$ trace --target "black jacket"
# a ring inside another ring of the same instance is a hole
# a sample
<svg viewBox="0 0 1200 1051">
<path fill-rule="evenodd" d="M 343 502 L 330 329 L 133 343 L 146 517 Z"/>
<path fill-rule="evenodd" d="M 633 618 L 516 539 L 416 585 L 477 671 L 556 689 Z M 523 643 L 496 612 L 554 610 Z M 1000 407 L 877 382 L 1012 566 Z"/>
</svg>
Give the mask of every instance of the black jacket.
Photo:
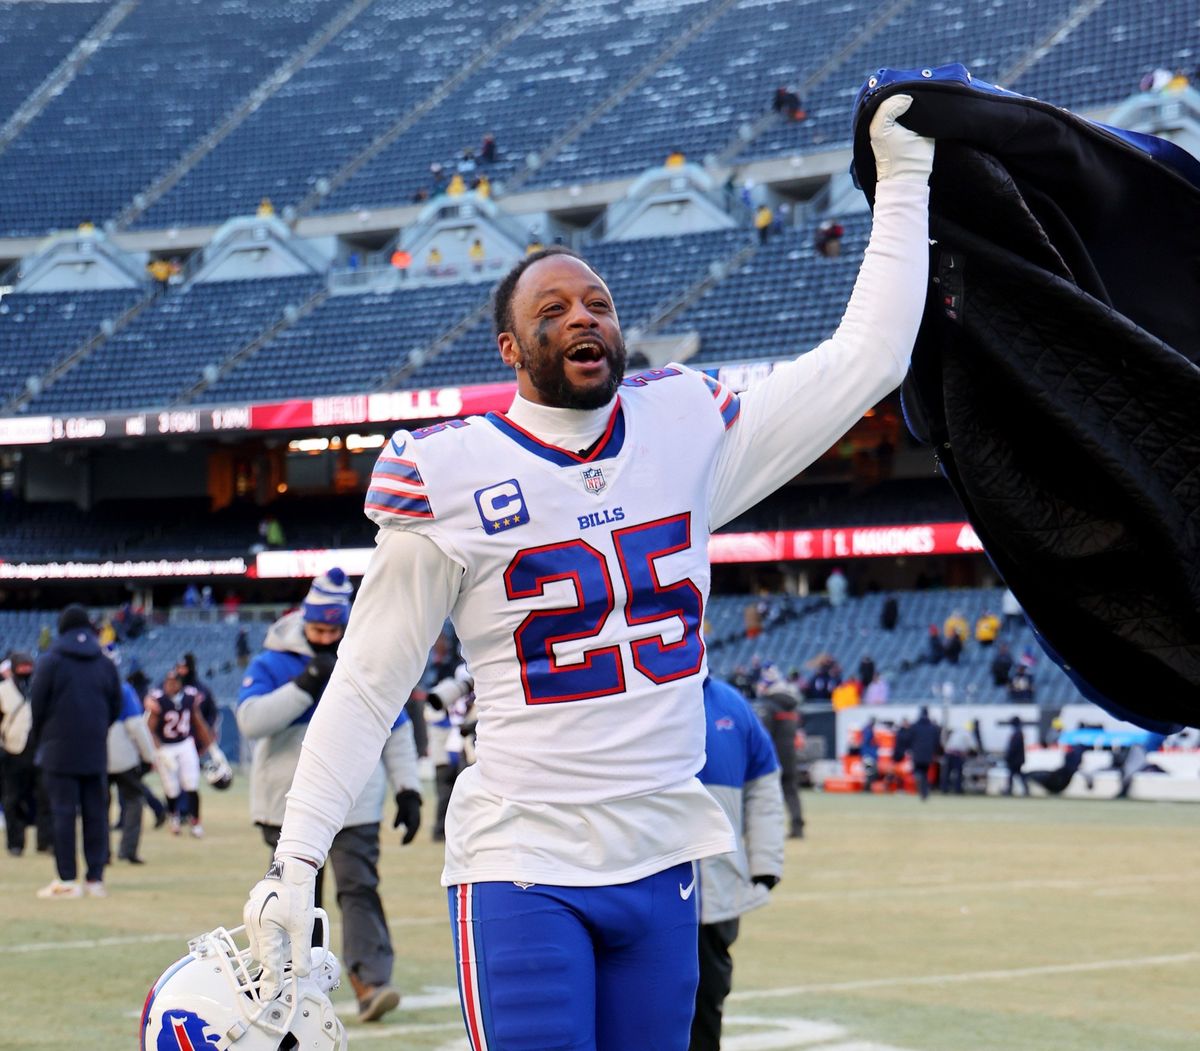
<svg viewBox="0 0 1200 1051">
<path fill-rule="evenodd" d="M 937 756 L 940 740 L 941 729 L 926 715 L 918 718 L 911 727 L 911 738 L 910 753 L 914 765 L 927 766 L 932 763 Z"/>
<path fill-rule="evenodd" d="M 1200 164 L 1171 144 L 1094 124 L 1059 108 L 974 81 L 961 65 L 929 71 L 879 71 L 856 104 L 855 172 L 871 201 L 876 180 L 867 127 L 877 104 L 891 93 L 906 92 L 915 100 L 901 123 L 937 140 L 931 187 L 931 277 L 927 307 L 902 395 L 909 428 L 931 447 L 994 564 L 1051 652 L 1086 695 L 1120 716 L 1165 731 L 1180 724 L 1200 725 L 1200 428 L 1195 420 L 1200 390 Z"/>
<path fill-rule="evenodd" d="M 1010 733 L 1005 752 L 1005 761 L 1008 768 L 1012 770 L 1020 770 L 1023 766 L 1026 758 L 1024 737 L 1021 729 L 1014 727 Z"/>
<path fill-rule="evenodd" d="M 32 726 L 36 764 L 48 772 L 67 774 L 104 774 L 108 768 L 106 743 L 109 726 L 118 718 L 121 705 L 121 685 L 116 667 L 103 653 L 93 632 L 79 627 L 59 636 L 36 664 L 30 687 Z"/>
</svg>

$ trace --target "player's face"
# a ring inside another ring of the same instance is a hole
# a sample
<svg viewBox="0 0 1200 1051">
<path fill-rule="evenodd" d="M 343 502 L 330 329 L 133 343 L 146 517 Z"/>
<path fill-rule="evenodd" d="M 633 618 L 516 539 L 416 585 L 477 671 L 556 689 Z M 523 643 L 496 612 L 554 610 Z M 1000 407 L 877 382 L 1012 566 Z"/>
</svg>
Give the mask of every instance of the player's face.
<svg viewBox="0 0 1200 1051">
<path fill-rule="evenodd" d="M 624 375 L 626 352 L 613 299 L 601 279 L 582 261 L 569 256 L 550 256 L 531 265 L 520 277 L 512 298 L 513 331 L 500 334 L 499 341 L 502 359 L 510 366 L 521 365 L 517 373 L 518 390 L 527 400 L 550 406 L 581 409 L 599 408 L 610 401 Z"/>
<path fill-rule="evenodd" d="M 330 647 L 339 641 L 344 633 L 344 628 L 339 625 L 331 625 L 307 620 L 304 625 L 305 636 L 310 644 L 316 647 Z"/>
</svg>

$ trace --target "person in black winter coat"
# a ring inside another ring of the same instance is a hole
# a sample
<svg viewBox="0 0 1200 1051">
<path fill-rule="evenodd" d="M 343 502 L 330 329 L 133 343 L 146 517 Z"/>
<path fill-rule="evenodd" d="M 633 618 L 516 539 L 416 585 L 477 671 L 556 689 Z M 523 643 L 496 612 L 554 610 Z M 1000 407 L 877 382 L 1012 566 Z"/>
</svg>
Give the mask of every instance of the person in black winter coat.
<svg viewBox="0 0 1200 1051">
<path fill-rule="evenodd" d="M 60 614 L 57 638 L 35 667 L 30 692 L 35 761 L 42 771 L 52 814 L 57 878 L 37 893 L 42 898 L 77 898 L 85 894 L 104 897 L 103 871 L 108 858 L 107 795 L 107 733 L 120 714 L 122 691 L 116 666 L 103 654 L 85 608 L 70 604 Z M 86 873 L 84 888 L 77 882 L 76 815 L 81 816 Z"/>
<path fill-rule="evenodd" d="M 1022 723 L 1020 717 L 1014 715 L 1010 721 L 1012 728 L 1006 748 L 1005 760 L 1008 771 L 1008 782 L 1004 795 L 1013 795 L 1014 780 L 1019 778 L 1025 795 L 1029 794 L 1028 782 L 1023 772 L 1023 767 L 1025 760 L 1025 744 Z"/>
<path fill-rule="evenodd" d="M 928 709 L 922 705 L 918 718 L 911 728 L 911 743 L 909 749 L 912 759 L 913 769 L 921 800 L 927 800 L 929 793 L 929 771 L 936 758 L 940 739 L 940 727 L 929 718 Z"/>
</svg>

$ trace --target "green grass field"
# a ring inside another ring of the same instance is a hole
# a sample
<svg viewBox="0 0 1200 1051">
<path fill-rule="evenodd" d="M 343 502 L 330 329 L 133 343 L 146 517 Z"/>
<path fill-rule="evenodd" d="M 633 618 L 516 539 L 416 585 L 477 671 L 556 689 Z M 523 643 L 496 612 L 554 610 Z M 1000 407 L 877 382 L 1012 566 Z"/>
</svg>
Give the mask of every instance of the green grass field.
<svg viewBox="0 0 1200 1051">
<path fill-rule="evenodd" d="M 769 907 L 745 917 L 736 950 L 735 991 L 727 1006 L 725 1051 L 889 1051 L 1193 1051 L 1200 1043 L 1200 807 L 1172 804 L 1025 799 L 871 797 L 804 794 L 809 838 L 788 843 L 788 870 Z M 264 870 L 268 853 L 246 818 L 245 777 L 227 793 L 205 792 L 205 840 L 195 841 L 147 829 L 143 842 L 146 867 L 109 869 L 109 899 L 42 902 L 33 893 L 53 875 L 50 857 L 34 855 L 0 861 L 0 986 L 5 993 L 0 1049 L 130 1051 L 144 994 L 158 974 L 185 951 L 185 938 L 216 926 L 237 924 L 246 891 Z M 403 851 L 389 832 L 384 864 L 384 896 L 399 953 L 396 978 L 406 1002 L 382 1024 L 358 1026 L 347 987 L 334 995 L 346 1008 L 352 1046 L 409 1051 L 464 1049 L 443 890 L 439 887 L 440 849 L 423 834 Z"/>
</svg>

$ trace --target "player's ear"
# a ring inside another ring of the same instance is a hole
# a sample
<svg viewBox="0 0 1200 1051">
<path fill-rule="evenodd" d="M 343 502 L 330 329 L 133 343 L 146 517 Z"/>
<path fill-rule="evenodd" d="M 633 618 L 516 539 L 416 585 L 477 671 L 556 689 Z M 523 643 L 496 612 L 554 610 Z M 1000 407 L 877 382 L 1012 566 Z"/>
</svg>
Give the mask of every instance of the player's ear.
<svg viewBox="0 0 1200 1051">
<path fill-rule="evenodd" d="M 501 358 L 504 364 L 512 369 L 518 367 L 520 362 L 520 349 L 514 336 L 509 332 L 500 332 L 497 337 L 497 342 Z"/>
</svg>

